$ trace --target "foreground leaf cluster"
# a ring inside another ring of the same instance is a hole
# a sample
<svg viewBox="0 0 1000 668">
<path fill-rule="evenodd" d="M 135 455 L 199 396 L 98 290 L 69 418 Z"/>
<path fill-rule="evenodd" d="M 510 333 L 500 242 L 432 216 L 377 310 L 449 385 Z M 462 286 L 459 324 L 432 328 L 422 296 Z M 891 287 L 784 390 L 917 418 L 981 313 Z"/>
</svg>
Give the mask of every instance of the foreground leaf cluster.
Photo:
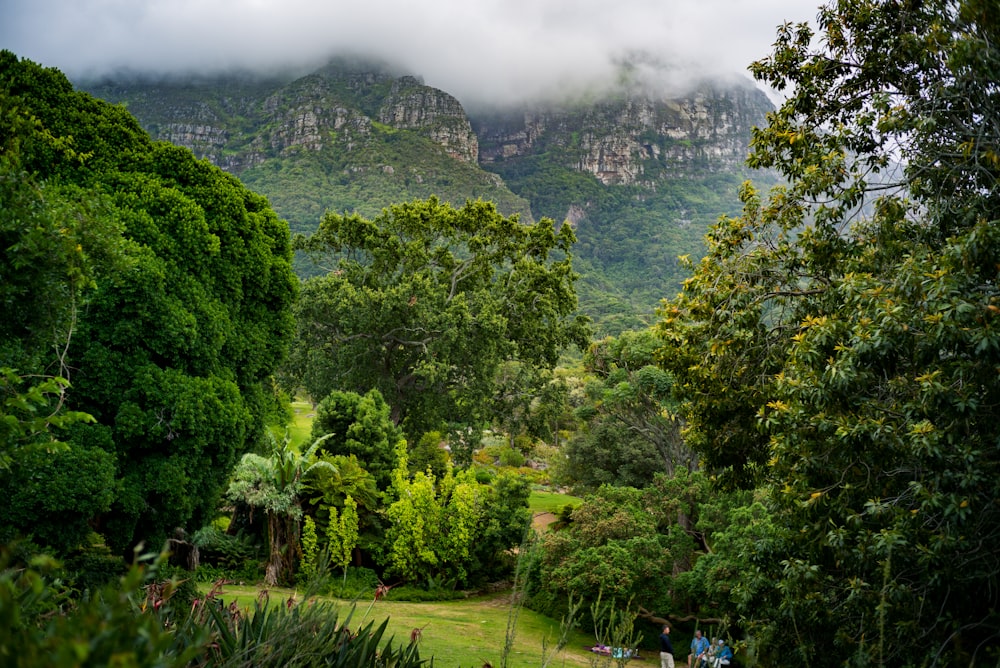
<svg viewBox="0 0 1000 668">
<path fill-rule="evenodd" d="M 40 557 L 27 567 L 12 568 L 6 552 L 0 580 L 0 658 L 5 666 L 65 668 L 94 665 L 160 668 L 203 667 L 319 666 L 397 668 L 424 666 L 414 641 L 404 645 L 384 636 L 388 622 L 354 621 L 354 609 L 343 615 L 335 605 L 311 599 L 270 602 L 265 590 L 250 608 L 224 602 L 224 587 L 219 583 L 203 597 L 188 601 L 182 596 L 183 582 L 157 577 L 158 563 L 134 566 L 120 581 L 96 591 L 83 600 L 65 600 L 59 581 L 48 574 L 56 564 Z"/>
<path fill-rule="evenodd" d="M 1000 630 L 997 543 L 1000 538 L 1000 464 L 996 408 L 1000 403 L 997 268 L 1000 264 L 1000 119 L 995 74 L 1000 63 L 1000 15 L 994 2 L 941 0 L 920 3 L 843 0 L 820 8 L 818 36 L 808 25 L 783 25 L 771 56 L 753 65 L 755 76 L 790 95 L 754 136 L 751 165 L 778 169 L 789 181 L 763 198 L 749 185 L 743 189 L 744 214 L 718 222 L 708 237 L 709 251 L 677 299 L 664 305 L 659 330 L 668 345 L 662 356 L 684 398 L 688 442 L 732 485 L 767 485 L 777 530 L 750 567 L 772 575 L 735 602 L 764 647 L 782 648 L 783 657 L 818 664 L 958 665 L 996 656 Z"/>
</svg>

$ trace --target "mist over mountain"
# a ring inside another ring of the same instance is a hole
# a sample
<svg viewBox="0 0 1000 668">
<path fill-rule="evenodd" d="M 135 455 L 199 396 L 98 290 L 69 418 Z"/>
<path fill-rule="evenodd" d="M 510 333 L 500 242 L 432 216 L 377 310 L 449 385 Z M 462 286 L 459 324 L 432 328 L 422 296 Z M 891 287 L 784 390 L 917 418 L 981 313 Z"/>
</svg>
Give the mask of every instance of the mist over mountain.
<svg viewBox="0 0 1000 668">
<path fill-rule="evenodd" d="M 429 85 L 451 92 L 471 109 L 516 101 L 560 98 L 602 88 L 615 80 L 624 61 L 640 62 L 651 77 L 669 76 L 673 82 L 744 72 L 751 61 L 766 56 L 782 22 L 811 20 L 816 14 L 815 5 L 797 0 L 762 0 L 752 3 L 735 0 L 620 0 L 614 3 L 595 0 L 430 0 L 421 3 L 393 0 L 366 3 L 305 0 L 135 0 L 126 3 L 97 0 L 7 0 L 0 4 L 0 44 L 22 56 L 60 69 L 73 79 L 133 73 L 145 75 L 179 74 L 185 76 L 251 71 L 265 74 L 292 69 L 303 75 L 335 55 L 360 54 L 403 65 L 411 73 L 419 73 Z"/>
</svg>

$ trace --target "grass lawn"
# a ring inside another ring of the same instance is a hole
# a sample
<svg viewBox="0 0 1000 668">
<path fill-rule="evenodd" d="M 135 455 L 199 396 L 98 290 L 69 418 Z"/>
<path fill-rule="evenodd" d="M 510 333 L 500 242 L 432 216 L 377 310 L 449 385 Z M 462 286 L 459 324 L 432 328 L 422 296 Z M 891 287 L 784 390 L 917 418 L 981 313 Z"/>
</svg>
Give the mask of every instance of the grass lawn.
<svg viewBox="0 0 1000 668">
<path fill-rule="evenodd" d="M 311 402 L 299 398 L 291 402 L 291 406 L 293 414 L 292 420 L 287 427 L 292 446 L 299 449 L 308 444 L 311 432 L 314 410 Z"/>
<path fill-rule="evenodd" d="M 543 512 L 557 513 L 567 504 L 579 505 L 583 502 L 581 498 L 560 493 L 537 490 L 533 490 L 530 495 L 528 503 L 530 509 L 533 514 Z"/>
<path fill-rule="evenodd" d="M 478 668 L 487 663 L 499 667 L 507 629 L 509 608 L 506 593 L 453 601 L 412 603 L 396 601 L 378 601 L 371 608 L 365 622 L 374 620 L 377 625 L 389 616 L 387 636 L 392 635 L 397 643 L 407 643 L 412 629 L 421 628 L 420 653 L 423 659 L 434 657 L 434 665 L 443 668 Z M 536 668 L 542 664 L 543 646 L 551 648 L 558 639 L 559 627 L 558 622 L 523 608 L 518 615 L 516 637 L 507 664 L 509 668 Z M 552 667 L 594 665 L 592 660 L 602 659 L 584 648 L 595 641 L 592 637 L 573 630 L 565 648 L 549 662 Z M 241 606 L 251 606 L 258 592 L 255 587 L 226 586 L 221 598 L 228 602 L 235 596 Z M 362 601 L 358 605 L 350 626 L 357 626 L 369 608 L 369 601 Z M 274 589 L 270 599 L 272 603 L 284 602 L 292 590 Z M 343 601 L 342 615 L 346 616 L 351 609 L 351 602 Z"/>
</svg>

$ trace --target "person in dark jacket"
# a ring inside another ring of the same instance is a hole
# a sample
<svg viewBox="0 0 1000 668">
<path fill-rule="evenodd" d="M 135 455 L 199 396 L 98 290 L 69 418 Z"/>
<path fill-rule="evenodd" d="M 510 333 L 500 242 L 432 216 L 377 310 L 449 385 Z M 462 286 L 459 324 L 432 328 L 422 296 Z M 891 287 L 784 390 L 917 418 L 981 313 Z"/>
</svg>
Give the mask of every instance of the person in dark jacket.
<svg viewBox="0 0 1000 668">
<path fill-rule="evenodd" d="M 674 660 L 672 643 L 669 636 L 670 630 L 669 626 L 664 626 L 662 632 L 659 637 L 660 649 L 660 654 L 661 668 L 674 668 Z"/>
</svg>

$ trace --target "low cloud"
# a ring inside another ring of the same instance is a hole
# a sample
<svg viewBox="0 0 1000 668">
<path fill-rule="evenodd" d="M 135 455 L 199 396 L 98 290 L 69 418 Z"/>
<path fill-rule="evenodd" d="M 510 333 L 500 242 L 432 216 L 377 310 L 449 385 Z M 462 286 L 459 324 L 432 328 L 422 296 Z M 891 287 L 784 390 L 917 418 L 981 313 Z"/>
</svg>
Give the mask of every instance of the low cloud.
<svg viewBox="0 0 1000 668">
<path fill-rule="evenodd" d="M 335 0 L 6 0 L 0 10 L 0 45 L 18 55 L 61 70 L 76 80 L 124 70 L 141 73 L 203 73 L 241 69 L 259 70 L 314 66 L 339 53 L 371 56 L 397 64 L 470 104 L 494 104 L 517 99 L 544 97 L 554 91 L 578 91 L 616 78 L 623 60 L 639 63 L 637 71 L 681 79 L 698 76 L 744 74 L 749 63 L 768 54 L 779 23 L 812 20 L 816 6 L 796 0 L 543 0 L 371 0 L 364 3 Z"/>
</svg>

